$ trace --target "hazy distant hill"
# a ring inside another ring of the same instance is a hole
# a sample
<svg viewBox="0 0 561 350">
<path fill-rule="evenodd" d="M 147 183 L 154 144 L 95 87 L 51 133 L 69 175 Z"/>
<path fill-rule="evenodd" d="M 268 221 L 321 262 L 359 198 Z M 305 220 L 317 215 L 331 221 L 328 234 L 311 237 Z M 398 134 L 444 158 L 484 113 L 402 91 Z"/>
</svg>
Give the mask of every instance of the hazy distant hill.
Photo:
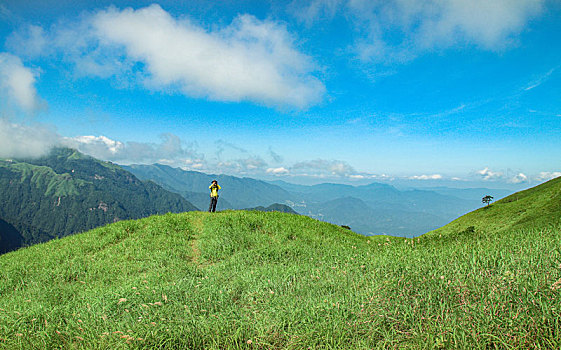
<svg viewBox="0 0 561 350">
<path fill-rule="evenodd" d="M 439 227 L 450 221 L 428 213 L 408 211 L 396 208 L 390 209 L 379 208 L 374 209 L 361 199 L 353 197 L 344 197 L 310 206 L 310 216 L 332 223 L 339 225 L 346 225 L 351 227 L 353 231 L 362 233 L 367 235 L 378 234 L 388 234 L 408 237 L 412 237 Z"/>
<path fill-rule="evenodd" d="M 296 185 L 287 183 L 283 181 L 276 181 L 272 183 L 292 192 L 294 197 L 300 198 L 296 208 L 300 213 L 329 222 L 341 225 L 349 225 L 357 232 L 365 234 L 386 234 L 408 236 L 416 236 L 443 225 L 463 214 L 481 206 L 481 200 L 470 200 L 442 194 L 434 191 L 416 189 L 401 191 L 390 185 L 378 183 L 373 183 L 368 185 L 356 186 L 329 183 L 310 186 Z"/>
<path fill-rule="evenodd" d="M 288 206 L 283 204 L 276 203 L 271 205 L 267 207 L 260 206 L 252 208 L 247 208 L 244 210 L 253 210 L 267 212 L 274 212 L 272 211 L 279 212 L 293 214 L 298 214 L 298 213 Z"/>
<path fill-rule="evenodd" d="M 31 160 L 0 160 L 0 188 L 2 195 L 0 206 L 0 253 L 25 245 L 34 244 L 124 219 L 136 219 L 159 213 L 191 211 L 198 209 L 179 195 L 165 190 L 153 182 L 143 182 L 127 171 L 112 163 L 100 161 L 70 149 L 60 148 L 52 151 L 48 156 Z"/>
<path fill-rule="evenodd" d="M 265 207 L 275 203 L 286 204 L 298 213 L 341 225 L 351 225 L 354 231 L 364 234 L 382 234 L 416 236 L 443 225 L 468 212 L 481 206 L 481 198 L 465 199 L 467 193 L 473 198 L 474 191 L 457 190 L 464 198 L 447 195 L 442 187 L 438 191 L 411 189 L 413 190 L 399 190 L 390 185 L 379 183 L 357 186 L 327 183 L 310 186 L 293 184 L 282 181 L 267 182 L 253 179 L 222 175 L 210 175 L 193 171 L 188 171 L 164 165 L 163 164 L 123 166 L 141 179 L 154 181 L 169 190 L 180 194 L 203 210 L 208 206 L 208 186 L 213 179 L 217 179 L 223 188 L 217 210 L 252 208 L 260 206 Z M 454 189 L 450 189 L 449 193 L 454 193 Z"/>
<path fill-rule="evenodd" d="M 470 200 L 442 194 L 433 191 L 416 189 L 401 191 L 390 185 L 378 183 L 373 183 L 368 185 L 356 186 L 328 183 L 310 186 L 295 185 L 280 181 L 276 181 L 275 184 L 288 190 L 309 203 L 318 203 L 330 201 L 344 197 L 351 197 L 358 198 L 366 203 L 370 207 L 374 209 L 383 209 L 400 211 L 421 212 L 427 213 L 451 220 L 481 205 L 481 200 Z"/>
<path fill-rule="evenodd" d="M 152 165 L 137 165 L 123 166 L 123 168 L 129 171 L 142 180 L 152 180 L 169 190 L 180 194 L 190 201 L 192 197 L 194 202 L 199 201 L 200 193 L 204 194 L 206 206 L 208 207 L 208 200 L 209 186 L 212 180 L 216 179 L 222 188 L 220 192 L 220 198 L 218 202 L 218 209 L 240 209 L 259 206 L 267 206 L 274 203 L 284 203 L 287 199 L 292 199 L 292 195 L 287 191 L 277 186 L 261 181 L 250 178 L 242 178 L 225 175 L 218 175 L 206 174 L 194 171 L 186 171 L 181 169 L 159 164 Z"/>
<path fill-rule="evenodd" d="M 458 188 L 438 187 L 428 187 L 422 189 L 435 192 L 441 194 L 469 200 L 478 201 L 480 202 L 483 197 L 487 195 L 491 195 L 497 200 L 505 197 L 513 193 L 513 191 L 504 189 L 475 188 L 470 188 L 462 189 Z"/>
</svg>

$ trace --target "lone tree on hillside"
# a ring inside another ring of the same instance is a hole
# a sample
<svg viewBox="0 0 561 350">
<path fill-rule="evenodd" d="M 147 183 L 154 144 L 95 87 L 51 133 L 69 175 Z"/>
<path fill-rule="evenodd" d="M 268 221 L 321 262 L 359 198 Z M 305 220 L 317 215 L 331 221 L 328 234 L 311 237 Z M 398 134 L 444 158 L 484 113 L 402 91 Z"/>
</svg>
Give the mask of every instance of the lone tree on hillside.
<svg viewBox="0 0 561 350">
<path fill-rule="evenodd" d="M 482 202 L 487 204 L 488 207 L 490 203 L 493 199 L 493 196 L 487 195 L 482 198 Z"/>
</svg>

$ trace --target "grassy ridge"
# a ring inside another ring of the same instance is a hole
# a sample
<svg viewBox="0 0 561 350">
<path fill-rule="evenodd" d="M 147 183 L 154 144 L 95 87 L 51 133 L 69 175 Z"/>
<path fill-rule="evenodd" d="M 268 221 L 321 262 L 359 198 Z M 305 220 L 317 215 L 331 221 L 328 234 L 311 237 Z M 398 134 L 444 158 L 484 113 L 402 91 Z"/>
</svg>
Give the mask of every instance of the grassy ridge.
<svg viewBox="0 0 561 350">
<path fill-rule="evenodd" d="M 524 191 L 518 192 L 494 203 L 469 213 L 455 220 L 449 224 L 426 235 L 445 235 L 472 229 L 471 228 L 489 233 L 494 232 L 503 232 L 522 229 L 532 229 L 538 227 L 546 227 L 552 225 L 558 225 L 561 221 L 561 177 L 560 177 Z"/>
<path fill-rule="evenodd" d="M 28 180 L 35 188 L 45 191 L 43 196 L 68 196 L 80 194 L 77 187 L 87 183 L 86 181 L 72 179 L 68 173 L 61 174 L 57 174 L 50 168 L 45 166 L 41 166 L 25 163 L 15 163 L 12 161 L 8 162 L 0 159 L 0 168 L 4 168 L 9 171 L 18 171 L 20 175 L 20 182 L 23 183 Z"/>
<path fill-rule="evenodd" d="M 115 349 L 126 348 L 189 348 L 193 349 L 256 348 L 290 349 L 315 348 L 353 349 L 370 348 L 559 348 L 561 344 L 561 300 L 561 227 L 484 234 L 477 230 L 438 237 L 429 236 L 411 240 L 388 237 L 364 237 L 332 225 L 291 214 L 236 211 L 212 214 L 197 212 L 156 216 L 136 221 L 125 221 L 0 256 L 0 349 L 62 348 Z"/>
</svg>

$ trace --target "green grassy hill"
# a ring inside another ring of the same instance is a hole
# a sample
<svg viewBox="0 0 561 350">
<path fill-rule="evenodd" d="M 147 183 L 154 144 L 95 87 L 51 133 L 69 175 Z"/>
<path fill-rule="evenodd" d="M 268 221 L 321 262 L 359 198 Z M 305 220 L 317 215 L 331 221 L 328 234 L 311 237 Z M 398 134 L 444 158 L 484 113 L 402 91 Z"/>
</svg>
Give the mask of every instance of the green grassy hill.
<svg viewBox="0 0 561 350">
<path fill-rule="evenodd" d="M 511 195 L 488 206 L 483 207 L 467 214 L 459 218 L 445 226 L 427 234 L 428 235 L 445 235 L 474 230 L 488 233 L 503 232 L 521 229 L 530 229 L 540 227 L 545 227 L 561 222 L 561 177 L 551 180 L 538 186 Z"/>
<path fill-rule="evenodd" d="M 434 235 L 411 240 L 391 237 L 364 237 L 344 229 L 303 216 L 272 212 L 227 211 L 213 214 L 201 212 L 155 216 L 135 221 L 123 221 L 83 233 L 23 249 L 0 256 L 0 349 L 60 348 L 67 349 L 184 349 L 266 349 L 477 348 L 559 348 L 561 344 L 561 226 L 481 234 L 477 231 L 440 238 Z"/>
</svg>

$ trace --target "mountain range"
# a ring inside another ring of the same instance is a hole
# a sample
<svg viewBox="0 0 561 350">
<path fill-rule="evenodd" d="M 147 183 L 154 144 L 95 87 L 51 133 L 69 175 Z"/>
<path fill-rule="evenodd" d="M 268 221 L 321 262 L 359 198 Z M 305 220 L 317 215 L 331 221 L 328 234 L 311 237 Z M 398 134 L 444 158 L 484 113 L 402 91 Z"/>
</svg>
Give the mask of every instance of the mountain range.
<svg viewBox="0 0 561 350">
<path fill-rule="evenodd" d="M 291 198 L 291 193 L 278 186 L 250 178 L 242 178 L 225 175 L 215 175 L 192 171 L 188 171 L 159 164 L 152 165 L 139 165 L 121 166 L 126 170 L 131 172 L 140 179 L 153 181 L 168 190 L 179 194 L 203 210 L 209 206 L 209 195 L 208 189 L 212 180 L 217 180 L 221 187 L 217 210 L 232 209 L 241 209 L 259 206 L 266 206 L 276 203 L 282 203 Z"/>
<path fill-rule="evenodd" d="M 122 166 L 90 157 L 71 149 L 57 147 L 49 155 L 35 159 L 0 159 L 0 188 L 2 195 L 0 206 L 0 253 L 79 232 L 120 220 L 141 218 L 160 213 L 205 210 L 209 203 L 208 185 L 216 178 L 222 187 L 217 210 L 236 209 L 293 212 L 339 225 L 350 226 L 353 231 L 366 235 L 381 234 L 410 237 L 419 235 L 446 224 L 461 215 L 481 206 L 480 198 L 488 194 L 497 198 L 505 194 L 502 190 L 437 188 L 429 190 L 408 189 L 401 190 L 386 184 L 376 183 L 360 186 L 327 183 L 310 186 L 293 184 L 282 181 L 267 182 L 255 179 L 188 171 L 159 164 Z"/>
<path fill-rule="evenodd" d="M 288 205 L 297 213 L 340 225 L 348 225 L 356 232 L 367 235 L 384 234 L 412 237 L 437 228 L 468 212 L 481 206 L 481 198 L 489 193 L 497 199 L 511 192 L 504 190 L 478 189 L 456 189 L 441 187 L 434 190 L 407 189 L 400 190 L 388 184 L 376 183 L 360 186 L 326 183 L 310 186 L 294 184 L 279 180 L 270 182 L 224 175 L 216 175 L 184 170 L 160 164 L 151 165 L 131 165 L 122 167 L 143 180 L 152 180 L 168 190 L 180 194 L 200 208 L 208 206 L 208 187 L 211 181 L 216 179 L 222 187 L 217 209 L 240 209 L 258 206 L 266 206 L 276 203 Z M 456 193 L 460 196 L 450 195 Z"/>
<path fill-rule="evenodd" d="M 34 244 L 76 233 L 121 220 L 141 218 L 156 214 L 197 210 L 195 206 L 179 195 L 165 190 L 152 181 L 142 181 L 113 163 L 101 161 L 67 148 L 56 148 L 48 155 L 40 158 L 23 160 L 9 159 L 0 160 L 0 188 L 1 192 L 0 213 L 0 253 L 16 249 L 22 246 Z"/>
<path fill-rule="evenodd" d="M 198 212 L 159 215 L 109 224 L 86 232 L 0 255 L 0 349 L 34 349 L 38 344 L 47 349 L 152 349 L 156 348 L 187 349 L 273 348 L 278 349 L 376 349 L 389 348 L 432 349 L 556 349 L 561 342 L 561 334 L 555 330 L 559 320 L 561 280 L 559 270 L 561 238 L 561 177 L 526 191 L 519 192 L 461 217 L 444 227 L 412 239 L 384 236 L 365 237 L 349 230 L 304 216 L 275 212 L 228 210 L 216 213 Z"/>
</svg>

